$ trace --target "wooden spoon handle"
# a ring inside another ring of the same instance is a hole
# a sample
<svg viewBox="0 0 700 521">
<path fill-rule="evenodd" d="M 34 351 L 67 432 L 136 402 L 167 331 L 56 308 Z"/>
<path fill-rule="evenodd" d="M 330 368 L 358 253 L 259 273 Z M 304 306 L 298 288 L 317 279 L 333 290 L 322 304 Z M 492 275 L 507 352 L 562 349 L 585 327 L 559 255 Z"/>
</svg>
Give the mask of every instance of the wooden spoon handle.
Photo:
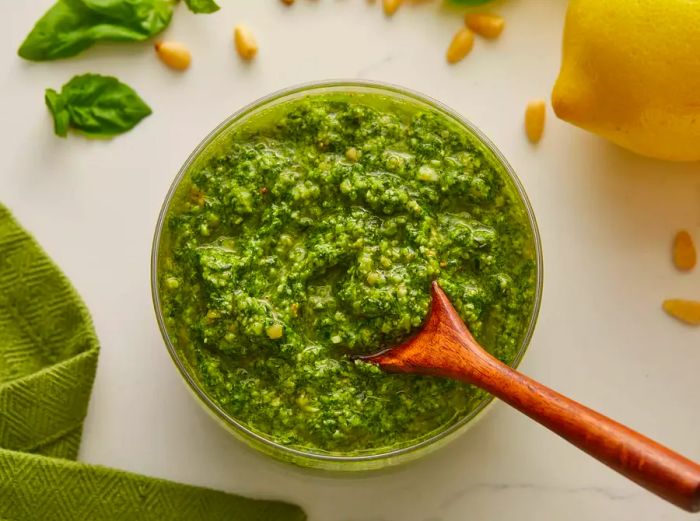
<svg viewBox="0 0 700 521">
<path fill-rule="evenodd" d="M 475 383 L 605 464 L 657 495 L 690 512 L 700 512 L 700 465 L 615 421 L 572 400 L 514 370 L 496 359 L 486 360 L 482 359 L 487 375 L 482 379 L 472 373 L 465 380 Z"/>
</svg>

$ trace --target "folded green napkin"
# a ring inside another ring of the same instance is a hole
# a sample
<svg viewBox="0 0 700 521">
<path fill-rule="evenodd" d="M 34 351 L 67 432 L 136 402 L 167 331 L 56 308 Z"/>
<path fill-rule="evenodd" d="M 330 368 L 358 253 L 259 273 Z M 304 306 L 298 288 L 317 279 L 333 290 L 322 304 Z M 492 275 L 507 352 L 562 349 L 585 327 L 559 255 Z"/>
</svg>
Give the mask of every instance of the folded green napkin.
<svg viewBox="0 0 700 521">
<path fill-rule="evenodd" d="M 251 499 L 203 488 L 194 487 L 73 461 L 77 457 L 85 415 L 95 374 L 99 346 L 88 311 L 69 282 L 32 238 L 19 226 L 5 207 L 0 204 L 0 521 L 127 520 L 131 521 L 172 520 L 203 521 L 301 521 L 307 518 L 300 508 L 286 503 Z"/>
</svg>

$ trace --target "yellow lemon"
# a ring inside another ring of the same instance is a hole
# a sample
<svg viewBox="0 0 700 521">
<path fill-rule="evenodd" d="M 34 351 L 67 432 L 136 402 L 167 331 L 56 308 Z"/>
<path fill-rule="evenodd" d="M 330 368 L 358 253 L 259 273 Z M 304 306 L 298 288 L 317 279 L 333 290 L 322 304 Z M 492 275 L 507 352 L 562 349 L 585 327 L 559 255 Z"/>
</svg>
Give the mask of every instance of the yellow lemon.
<svg viewBox="0 0 700 521">
<path fill-rule="evenodd" d="M 553 109 L 561 119 L 598 134 L 634 152 L 656 158 L 679 161 L 700 161 L 700 0 L 570 0 L 564 33 L 562 66 L 552 96 Z"/>
</svg>

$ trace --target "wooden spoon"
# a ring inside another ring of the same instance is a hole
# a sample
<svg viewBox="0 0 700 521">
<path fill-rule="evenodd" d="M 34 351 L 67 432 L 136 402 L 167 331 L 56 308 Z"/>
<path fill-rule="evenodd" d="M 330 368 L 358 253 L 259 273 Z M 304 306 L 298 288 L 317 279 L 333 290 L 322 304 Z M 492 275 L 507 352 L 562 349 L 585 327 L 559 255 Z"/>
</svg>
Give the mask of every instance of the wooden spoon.
<svg viewBox="0 0 700 521">
<path fill-rule="evenodd" d="M 473 337 L 438 284 L 432 283 L 432 307 L 424 327 L 416 336 L 399 346 L 374 355 L 359 357 L 366 361 L 374 363 L 386 371 L 423 374 L 452 378 L 477 386 L 504 401 L 608 466 L 652 492 L 683 509 L 692 512 L 700 511 L 700 466 L 650 439 L 556 392 L 520 373 L 496 359 L 482 348 Z"/>
</svg>

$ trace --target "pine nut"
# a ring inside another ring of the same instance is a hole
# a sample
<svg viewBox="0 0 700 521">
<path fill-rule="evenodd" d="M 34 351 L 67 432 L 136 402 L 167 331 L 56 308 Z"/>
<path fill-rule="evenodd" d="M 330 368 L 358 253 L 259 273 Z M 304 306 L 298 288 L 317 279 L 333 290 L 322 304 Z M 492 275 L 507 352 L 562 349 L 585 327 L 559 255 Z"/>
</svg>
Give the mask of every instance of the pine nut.
<svg viewBox="0 0 700 521">
<path fill-rule="evenodd" d="M 474 33 L 468 28 L 464 27 L 455 34 L 448 48 L 446 55 L 447 61 L 452 64 L 459 62 L 467 56 L 473 47 L 474 41 Z"/>
<path fill-rule="evenodd" d="M 544 100 L 535 100 L 528 103 L 525 114 L 525 128 L 527 136 L 531 143 L 536 144 L 541 140 L 543 134 L 546 114 L 546 104 Z"/>
<path fill-rule="evenodd" d="M 384 12 L 388 17 L 394 14 L 402 4 L 403 0 L 383 0 L 383 8 Z"/>
<path fill-rule="evenodd" d="M 466 26 L 479 35 L 489 39 L 496 39 L 502 32 L 505 25 L 505 20 L 501 17 L 497 15 L 487 14 L 467 14 L 465 17 L 465 22 Z"/>
<path fill-rule="evenodd" d="M 191 65 L 191 53 L 183 44 L 175 42 L 162 41 L 155 44 L 155 49 L 157 54 L 161 61 L 171 68 L 177 70 L 185 70 Z"/>
<path fill-rule="evenodd" d="M 281 0 L 284 4 L 288 5 L 292 5 L 294 2 L 294 0 Z"/>
<path fill-rule="evenodd" d="M 663 301 L 663 309 L 671 316 L 690 325 L 700 325 L 700 301 L 697 301 L 674 299 Z"/>
<path fill-rule="evenodd" d="M 282 324 L 277 323 L 268 327 L 266 331 L 268 337 L 273 340 L 276 340 L 282 337 L 284 333 L 284 329 Z"/>
<path fill-rule="evenodd" d="M 256 55 L 258 51 L 258 46 L 252 34 L 248 28 L 242 25 L 235 26 L 234 36 L 234 40 L 237 51 L 241 58 L 245 60 L 252 60 Z"/>
<path fill-rule="evenodd" d="M 697 260 L 697 253 L 691 236 L 686 230 L 680 230 L 675 237 L 673 247 L 673 258 L 675 266 L 682 271 L 690 271 L 695 267 Z"/>
</svg>

